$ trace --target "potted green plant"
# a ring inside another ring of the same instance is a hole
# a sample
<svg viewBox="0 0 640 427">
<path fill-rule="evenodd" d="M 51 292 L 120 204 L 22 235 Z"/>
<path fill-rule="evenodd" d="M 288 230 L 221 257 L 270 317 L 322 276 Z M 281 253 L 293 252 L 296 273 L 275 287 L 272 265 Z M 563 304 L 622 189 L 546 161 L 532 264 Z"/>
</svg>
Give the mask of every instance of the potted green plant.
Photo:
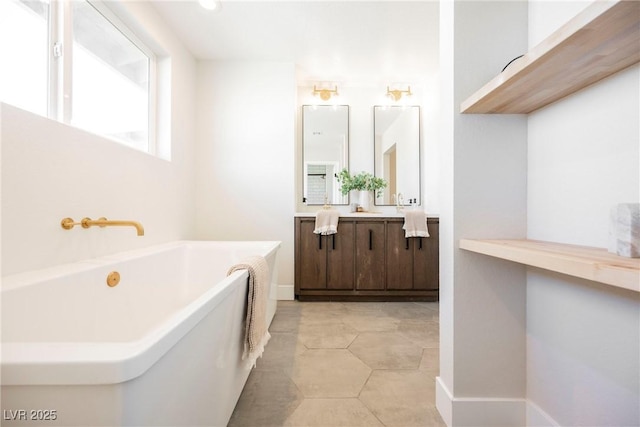
<svg viewBox="0 0 640 427">
<path fill-rule="evenodd" d="M 366 212 L 369 208 L 369 192 L 373 192 L 376 198 L 381 197 L 382 195 L 382 190 L 388 186 L 387 182 L 382 178 L 376 177 L 372 174 L 367 172 L 361 172 L 352 176 L 347 169 L 344 169 L 336 175 L 337 181 L 341 184 L 340 191 L 343 195 L 347 195 L 351 191 L 357 191 L 361 192 L 359 196 L 359 203 Z"/>
</svg>

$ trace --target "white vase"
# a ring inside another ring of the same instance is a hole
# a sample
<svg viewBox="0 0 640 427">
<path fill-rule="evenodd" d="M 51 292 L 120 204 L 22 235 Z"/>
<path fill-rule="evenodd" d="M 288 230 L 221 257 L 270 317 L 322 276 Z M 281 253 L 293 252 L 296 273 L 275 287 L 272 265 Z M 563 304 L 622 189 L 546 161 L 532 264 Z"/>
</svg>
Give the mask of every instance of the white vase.
<svg viewBox="0 0 640 427">
<path fill-rule="evenodd" d="M 366 213 L 370 210 L 372 196 L 370 191 L 363 190 L 359 190 L 359 204 Z"/>
<path fill-rule="evenodd" d="M 361 193 L 357 190 L 351 190 L 349 193 L 350 212 L 357 212 L 357 209 L 359 205 L 359 193 Z"/>
</svg>

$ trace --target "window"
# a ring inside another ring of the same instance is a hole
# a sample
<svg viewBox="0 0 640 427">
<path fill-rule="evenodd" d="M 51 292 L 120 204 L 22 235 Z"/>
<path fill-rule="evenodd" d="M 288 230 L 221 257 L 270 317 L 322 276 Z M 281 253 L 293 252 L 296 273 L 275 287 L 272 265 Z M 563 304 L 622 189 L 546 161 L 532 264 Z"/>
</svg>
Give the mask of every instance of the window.
<svg viewBox="0 0 640 427">
<path fill-rule="evenodd" d="M 0 100 L 41 115 L 47 115 L 48 61 L 49 5 L 48 1 L 11 1 L 1 0 L 0 5 L 0 51 L 3 57 L 3 64 L 0 68 Z"/>
<path fill-rule="evenodd" d="M 155 61 L 153 53 L 147 48 L 101 3 L 75 0 L 0 0 L 0 47 L 9 60 L 0 72 L 0 96 L 3 101 L 119 141 L 143 151 L 154 151 L 150 140 L 153 112 L 151 83 Z"/>
<path fill-rule="evenodd" d="M 124 141 L 141 149 L 147 150 L 149 113 L 148 108 L 150 59 L 139 47 L 130 40 L 88 2 L 73 1 L 72 6 L 73 28 L 72 107 L 71 124 Z"/>
</svg>

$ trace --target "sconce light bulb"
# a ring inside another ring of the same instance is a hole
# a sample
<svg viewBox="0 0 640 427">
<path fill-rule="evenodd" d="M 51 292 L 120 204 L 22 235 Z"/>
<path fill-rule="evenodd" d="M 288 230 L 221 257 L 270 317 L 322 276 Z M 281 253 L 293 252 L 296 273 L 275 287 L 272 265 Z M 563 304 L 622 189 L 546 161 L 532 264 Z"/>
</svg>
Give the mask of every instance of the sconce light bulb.
<svg viewBox="0 0 640 427">
<path fill-rule="evenodd" d="M 204 8 L 208 10 L 218 10 L 220 5 L 219 0 L 198 0 L 199 4 Z"/>
</svg>

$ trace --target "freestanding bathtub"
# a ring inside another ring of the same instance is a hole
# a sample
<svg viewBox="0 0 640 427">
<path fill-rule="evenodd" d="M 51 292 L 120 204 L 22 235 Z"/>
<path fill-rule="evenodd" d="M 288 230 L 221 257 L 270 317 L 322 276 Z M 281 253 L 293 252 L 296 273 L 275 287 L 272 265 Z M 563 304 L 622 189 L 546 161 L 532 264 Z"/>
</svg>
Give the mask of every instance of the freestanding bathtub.
<svg viewBox="0 0 640 427">
<path fill-rule="evenodd" d="M 182 241 L 4 278 L 1 292 L 2 318 L 1 378 L 2 384 L 2 425 L 99 426 L 226 426 L 250 371 L 241 360 L 248 275 L 245 269 L 226 277 L 227 268 L 249 255 L 263 255 L 267 260 L 272 274 L 267 322 L 272 320 L 276 307 L 276 291 L 274 282 L 275 258 L 281 242 L 226 242 Z M 120 274 L 119 285 L 107 286 L 107 278 L 114 270 Z"/>
</svg>

